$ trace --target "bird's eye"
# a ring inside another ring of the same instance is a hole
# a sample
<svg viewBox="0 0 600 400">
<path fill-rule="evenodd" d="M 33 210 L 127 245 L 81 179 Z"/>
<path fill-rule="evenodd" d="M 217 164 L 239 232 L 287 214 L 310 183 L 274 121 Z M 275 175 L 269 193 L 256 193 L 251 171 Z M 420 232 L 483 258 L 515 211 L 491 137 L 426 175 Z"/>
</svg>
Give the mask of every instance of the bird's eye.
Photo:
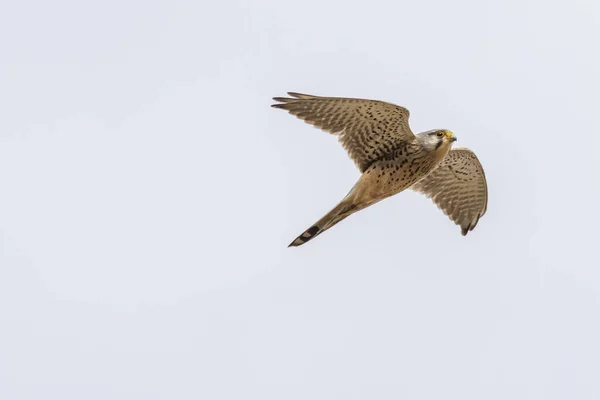
<svg viewBox="0 0 600 400">
<path fill-rule="evenodd" d="M 437 137 L 442 137 L 443 135 L 443 133 L 441 132 L 437 132 L 436 136 L 437 134 Z"/>
</svg>

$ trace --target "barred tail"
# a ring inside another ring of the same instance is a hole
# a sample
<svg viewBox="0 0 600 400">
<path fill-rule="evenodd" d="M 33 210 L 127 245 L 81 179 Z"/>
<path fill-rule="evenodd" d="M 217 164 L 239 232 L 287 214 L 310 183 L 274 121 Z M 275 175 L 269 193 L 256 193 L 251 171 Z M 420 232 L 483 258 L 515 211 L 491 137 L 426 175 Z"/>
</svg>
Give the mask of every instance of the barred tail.
<svg viewBox="0 0 600 400">
<path fill-rule="evenodd" d="M 333 209 L 290 243 L 288 247 L 294 247 L 299 246 L 309 241 L 360 209 L 349 199 L 347 198 L 343 200 Z"/>
</svg>

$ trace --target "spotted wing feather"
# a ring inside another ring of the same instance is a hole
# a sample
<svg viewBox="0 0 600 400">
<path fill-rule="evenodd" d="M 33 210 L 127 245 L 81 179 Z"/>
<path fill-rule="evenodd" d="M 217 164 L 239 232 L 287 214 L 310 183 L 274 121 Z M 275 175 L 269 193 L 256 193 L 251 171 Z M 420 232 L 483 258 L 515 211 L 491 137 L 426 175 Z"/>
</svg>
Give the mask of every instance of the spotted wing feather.
<svg viewBox="0 0 600 400">
<path fill-rule="evenodd" d="M 481 217 L 486 213 L 488 197 L 487 184 L 483 168 L 474 153 L 468 149 L 452 149 L 435 169 L 423 179 L 410 188 L 421 193 L 432 199 L 435 204 L 453 221 L 461 227 L 461 232 L 463 236 L 474 229 Z"/>
<path fill-rule="evenodd" d="M 404 142 L 408 142 L 414 139 L 414 135 L 410 129 L 408 122 L 410 112 L 405 108 L 382 101 L 352 98 L 328 97 L 321 97 L 290 92 L 291 98 L 279 97 L 273 99 L 279 102 L 272 107 L 283 109 L 310 124 L 334 135 L 338 136 L 339 140 L 362 173 L 372 162 L 391 152 Z"/>
</svg>

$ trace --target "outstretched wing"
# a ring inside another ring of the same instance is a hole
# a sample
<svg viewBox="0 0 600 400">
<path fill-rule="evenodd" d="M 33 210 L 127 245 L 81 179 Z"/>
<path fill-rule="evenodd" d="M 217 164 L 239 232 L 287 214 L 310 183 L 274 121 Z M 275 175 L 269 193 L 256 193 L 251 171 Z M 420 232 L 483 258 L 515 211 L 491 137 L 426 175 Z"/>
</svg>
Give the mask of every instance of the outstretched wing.
<svg viewBox="0 0 600 400">
<path fill-rule="evenodd" d="M 488 194 L 486 180 L 483 168 L 476 156 L 471 150 L 464 148 L 452 149 L 435 169 L 423 179 L 410 188 L 421 193 L 432 199 L 435 204 L 453 221 L 461 227 L 461 232 L 463 236 L 474 229 L 480 219 L 485 213 L 487 209 Z"/>
<path fill-rule="evenodd" d="M 362 173 L 372 162 L 391 152 L 404 142 L 408 142 L 414 139 L 414 135 L 411 131 L 408 124 L 409 112 L 406 108 L 380 101 L 363 99 L 330 97 L 321 97 L 289 92 L 291 98 L 277 97 L 273 99 L 281 103 L 272 105 L 272 107 L 283 109 L 310 124 L 339 137 L 339 140 Z"/>
</svg>

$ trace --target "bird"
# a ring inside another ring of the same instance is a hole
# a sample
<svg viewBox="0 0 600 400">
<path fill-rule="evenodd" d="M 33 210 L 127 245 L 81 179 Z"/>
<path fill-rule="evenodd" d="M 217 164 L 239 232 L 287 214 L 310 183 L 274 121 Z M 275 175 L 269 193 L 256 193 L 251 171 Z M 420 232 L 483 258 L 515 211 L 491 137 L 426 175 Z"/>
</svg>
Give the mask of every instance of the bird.
<svg viewBox="0 0 600 400">
<path fill-rule="evenodd" d="M 313 239 L 351 215 L 382 200 L 408 189 L 425 195 L 459 227 L 463 236 L 474 229 L 487 210 L 488 194 L 487 182 L 483 168 L 475 153 L 467 148 L 451 148 L 457 138 L 449 129 L 436 129 L 414 134 L 409 127 L 409 109 L 385 101 L 356 98 L 318 96 L 293 92 L 288 92 L 288 97 L 272 97 L 276 103 L 272 107 L 284 110 L 311 125 L 336 136 L 361 173 L 359 179 L 343 199 L 332 209 L 290 243 L 288 247 L 297 247 Z"/>
</svg>

